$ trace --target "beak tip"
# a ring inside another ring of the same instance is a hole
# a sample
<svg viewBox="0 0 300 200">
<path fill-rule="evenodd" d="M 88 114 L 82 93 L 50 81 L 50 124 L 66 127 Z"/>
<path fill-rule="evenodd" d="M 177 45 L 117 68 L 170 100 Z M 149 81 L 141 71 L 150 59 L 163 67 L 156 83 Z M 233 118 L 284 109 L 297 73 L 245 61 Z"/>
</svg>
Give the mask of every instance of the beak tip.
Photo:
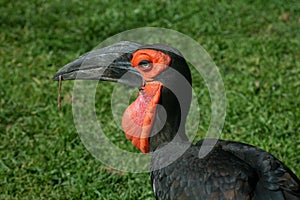
<svg viewBox="0 0 300 200">
<path fill-rule="evenodd" d="M 55 74 L 52 78 L 53 81 L 58 81 L 58 76 L 56 75 Z"/>
<path fill-rule="evenodd" d="M 63 80 L 63 76 L 59 73 L 57 71 L 57 74 L 56 72 L 52 78 L 53 81 L 59 81 L 60 78 L 59 78 L 61 75 L 61 80 Z"/>
<path fill-rule="evenodd" d="M 65 79 L 64 76 L 64 74 L 60 73 L 60 71 L 56 72 L 52 78 L 53 81 L 60 81 Z"/>
</svg>

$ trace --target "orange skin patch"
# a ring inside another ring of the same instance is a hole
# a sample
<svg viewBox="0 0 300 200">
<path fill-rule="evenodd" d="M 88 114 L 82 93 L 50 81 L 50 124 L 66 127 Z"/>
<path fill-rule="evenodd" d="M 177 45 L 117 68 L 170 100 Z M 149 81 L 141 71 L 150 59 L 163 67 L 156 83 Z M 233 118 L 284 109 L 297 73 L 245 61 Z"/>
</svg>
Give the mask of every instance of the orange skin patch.
<svg viewBox="0 0 300 200">
<path fill-rule="evenodd" d="M 148 83 L 140 90 L 138 98 L 128 107 L 124 113 L 122 120 L 122 126 L 126 135 L 127 139 L 131 140 L 133 145 L 140 149 L 141 152 L 145 153 L 149 153 L 149 148 L 148 139 L 153 123 L 155 119 L 156 107 L 159 102 L 162 84 L 156 81 Z"/>
<path fill-rule="evenodd" d="M 152 80 L 158 75 L 168 67 L 171 61 L 170 56 L 159 51 L 148 49 L 143 49 L 135 52 L 131 61 L 132 66 L 134 67 L 141 73 L 146 84 L 140 90 L 138 98 L 128 107 L 124 113 L 122 120 L 122 126 L 126 135 L 127 139 L 131 140 L 133 145 L 137 147 L 141 152 L 145 153 L 149 153 L 149 137 L 153 123 L 155 119 L 156 107 L 159 102 L 161 93 L 162 83 Z M 140 63 L 143 63 L 140 61 L 144 61 L 144 65 Z"/>
<path fill-rule="evenodd" d="M 131 61 L 132 66 L 134 66 L 142 75 L 145 81 L 150 80 L 151 80 L 158 75 L 168 67 L 171 61 L 171 60 L 170 56 L 162 52 L 154 50 L 148 49 L 143 49 L 135 52 Z M 153 66 L 149 69 L 145 69 L 138 64 L 143 60 L 147 60 L 151 62 Z"/>
</svg>

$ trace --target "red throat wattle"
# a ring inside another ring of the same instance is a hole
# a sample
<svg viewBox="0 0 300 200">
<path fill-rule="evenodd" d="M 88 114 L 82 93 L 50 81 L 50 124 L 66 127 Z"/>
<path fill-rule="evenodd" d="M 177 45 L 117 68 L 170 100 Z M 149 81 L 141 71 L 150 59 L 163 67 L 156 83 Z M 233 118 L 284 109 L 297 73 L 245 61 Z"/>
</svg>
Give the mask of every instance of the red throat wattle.
<svg viewBox="0 0 300 200">
<path fill-rule="evenodd" d="M 148 141 L 150 133 L 153 123 L 155 119 L 156 108 L 160 98 L 162 84 L 154 81 L 155 82 L 149 82 L 140 90 L 138 98 L 128 107 L 124 113 L 122 120 L 122 126 L 126 135 L 127 139 L 131 140 L 133 145 L 137 147 L 141 152 L 145 153 L 149 153 L 149 145 Z"/>
</svg>

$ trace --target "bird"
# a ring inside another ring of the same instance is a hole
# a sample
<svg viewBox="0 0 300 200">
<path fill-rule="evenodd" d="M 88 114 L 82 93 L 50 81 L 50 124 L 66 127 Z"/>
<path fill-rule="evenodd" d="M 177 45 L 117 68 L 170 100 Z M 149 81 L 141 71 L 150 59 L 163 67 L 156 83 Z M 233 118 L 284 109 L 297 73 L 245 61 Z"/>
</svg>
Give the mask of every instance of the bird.
<svg viewBox="0 0 300 200">
<path fill-rule="evenodd" d="M 190 142 L 185 132 L 185 125 L 190 107 L 192 93 L 191 89 L 192 83 L 191 72 L 186 60 L 176 48 L 166 44 L 146 44 L 130 41 L 120 41 L 103 48 L 90 51 L 64 66 L 54 75 L 53 80 L 95 80 L 115 82 L 131 86 L 139 90 L 137 99 L 131 103 L 125 111 L 122 118 L 122 125 L 126 138 L 143 153 L 151 153 L 150 168 L 150 176 L 154 195 L 156 199 L 189 199 L 252 200 L 300 200 L 300 180 L 285 164 L 269 153 L 257 147 L 244 143 L 213 138 L 205 138 L 195 143 Z M 198 155 L 202 146 L 212 149 L 202 157 Z"/>
</svg>

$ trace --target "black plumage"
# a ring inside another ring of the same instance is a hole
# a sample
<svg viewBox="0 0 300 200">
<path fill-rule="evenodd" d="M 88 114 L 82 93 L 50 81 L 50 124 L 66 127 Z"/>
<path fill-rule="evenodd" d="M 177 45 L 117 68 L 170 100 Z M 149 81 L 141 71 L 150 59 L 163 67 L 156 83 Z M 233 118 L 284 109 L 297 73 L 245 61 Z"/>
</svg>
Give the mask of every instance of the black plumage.
<svg viewBox="0 0 300 200">
<path fill-rule="evenodd" d="M 279 200 L 289 199 L 292 200 L 300 199 L 300 191 L 299 187 L 300 183 L 297 177 L 282 163 L 270 154 L 260 149 L 253 146 L 241 143 L 219 140 L 208 155 L 201 159 L 199 157 L 199 151 L 203 141 L 201 139 L 197 144 L 190 147 L 183 155 L 166 167 L 151 172 L 151 178 L 154 192 L 157 199 L 236 199 Z M 163 153 L 152 157 L 151 164 L 157 166 L 168 161 L 171 157 Z M 213 141 L 216 139 L 208 139 Z M 176 144 L 181 146 L 181 143 Z"/>
</svg>

